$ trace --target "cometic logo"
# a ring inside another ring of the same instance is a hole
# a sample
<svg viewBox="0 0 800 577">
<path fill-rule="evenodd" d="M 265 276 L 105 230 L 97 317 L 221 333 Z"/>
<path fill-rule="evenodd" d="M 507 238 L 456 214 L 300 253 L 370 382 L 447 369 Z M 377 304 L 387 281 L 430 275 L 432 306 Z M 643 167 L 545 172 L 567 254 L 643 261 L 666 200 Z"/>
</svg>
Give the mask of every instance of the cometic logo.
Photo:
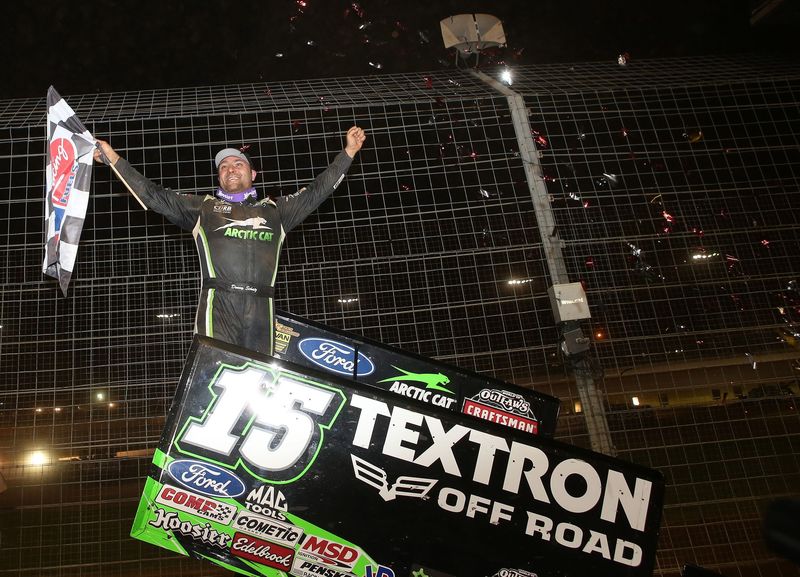
<svg viewBox="0 0 800 577">
<path fill-rule="evenodd" d="M 243 510 L 238 513 L 234 526 L 237 529 L 255 536 L 266 538 L 284 545 L 293 546 L 297 544 L 303 535 L 302 529 L 293 525 L 281 522 Z"/>
<path fill-rule="evenodd" d="M 307 338 L 300 341 L 299 350 L 304 357 L 317 366 L 337 374 L 352 377 L 355 369 L 355 350 L 350 346 L 324 338 Z M 374 372 L 375 367 L 371 360 L 359 351 L 358 358 L 357 376 L 365 376 Z"/>
<path fill-rule="evenodd" d="M 244 493 L 245 485 L 237 476 L 215 465 L 192 460 L 175 460 L 168 467 L 169 473 L 173 478 L 186 487 L 195 490 L 204 495 L 223 497 L 235 497 Z"/>
</svg>

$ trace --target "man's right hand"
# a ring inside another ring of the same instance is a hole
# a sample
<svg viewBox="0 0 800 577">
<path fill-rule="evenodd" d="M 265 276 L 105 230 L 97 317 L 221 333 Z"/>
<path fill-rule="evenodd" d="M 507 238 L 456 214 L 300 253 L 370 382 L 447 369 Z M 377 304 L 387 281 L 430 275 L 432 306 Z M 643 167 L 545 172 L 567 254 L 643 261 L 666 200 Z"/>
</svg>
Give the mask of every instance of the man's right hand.
<svg viewBox="0 0 800 577">
<path fill-rule="evenodd" d="M 95 162 L 105 163 L 107 162 L 103 159 L 103 155 L 112 166 L 116 164 L 120 157 L 107 142 L 96 138 L 97 145 L 98 147 L 94 149 L 93 158 Z M 103 154 L 101 156 L 101 149 Z"/>
</svg>

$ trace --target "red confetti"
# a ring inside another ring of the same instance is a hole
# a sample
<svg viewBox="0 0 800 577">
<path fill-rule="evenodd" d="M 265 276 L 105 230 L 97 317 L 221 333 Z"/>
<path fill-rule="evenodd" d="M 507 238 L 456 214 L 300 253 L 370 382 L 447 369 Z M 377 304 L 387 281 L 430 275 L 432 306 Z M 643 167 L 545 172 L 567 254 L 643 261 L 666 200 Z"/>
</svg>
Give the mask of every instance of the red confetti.
<svg viewBox="0 0 800 577">
<path fill-rule="evenodd" d="M 428 89 L 432 89 L 433 87 L 433 81 L 432 77 L 428 76 L 426 76 L 423 78 L 425 82 L 425 88 Z"/>
<path fill-rule="evenodd" d="M 530 132 L 534 138 L 535 142 L 543 148 L 546 148 L 550 145 L 546 137 L 540 134 L 540 132 L 534 129 Z"/>
<path fill-rule="evenodd" d="M 674 217 L 665 211 L 662 211 L 662 215 L 665 219 L 667 222 L 672 223 L 675 221 Z"/>
</svg>

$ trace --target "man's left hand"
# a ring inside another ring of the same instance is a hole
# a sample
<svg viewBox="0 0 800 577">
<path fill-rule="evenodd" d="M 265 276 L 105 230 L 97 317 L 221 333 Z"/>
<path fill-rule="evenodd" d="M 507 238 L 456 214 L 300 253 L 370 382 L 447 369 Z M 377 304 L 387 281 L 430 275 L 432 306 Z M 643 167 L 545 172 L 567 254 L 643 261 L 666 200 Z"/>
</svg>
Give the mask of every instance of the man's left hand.
<svg viewBox="0 0 800 577">
<path fill-rule="evenodd" d="M 345 152 L 352 158 L 358 153 L 366 139 L 366 135 L 363 129 L 354 125 L 347 131 Z"/>
</svg>

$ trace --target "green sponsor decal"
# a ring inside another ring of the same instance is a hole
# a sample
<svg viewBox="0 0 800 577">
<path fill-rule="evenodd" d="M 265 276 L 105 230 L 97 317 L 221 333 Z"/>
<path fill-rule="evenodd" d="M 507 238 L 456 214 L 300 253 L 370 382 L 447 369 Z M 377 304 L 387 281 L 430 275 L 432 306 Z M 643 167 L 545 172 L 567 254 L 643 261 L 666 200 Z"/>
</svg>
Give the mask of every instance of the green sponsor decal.
<svg viewBox="0 0 800 577">
<path fill-rule="evenodd" d="M 401 373 L 401 375 L 384 379 L 378 382 L 409 381 L 424 383 L 426 388 L 444 392 L 453 395 L 452 391 L 441 385 L 449 383 L 449 378 L 445 375 L 441 373 L 413 373 L 392 365 L 393 368 Z"/>
<path fill-rule="evenodd" d="M 175 536 L 181 536 L 185 543 L 193 541 L 203 545 L 218 548 L 221 554 L 229 554 L 234 537 L 240 530 L 231 523 L 223 524 L 171 507 L 162 500 L 158 503 L 156 499 L 165 485 L 148 476 L 131 532 L 132 537 L 189 557 L 190 552 L 179 543 Z M 320 540 L 331 541 L 357 550 L 359 556 L 352 569 L 354 575 L 362 577 L 366 574 L 367 568 L 377 564 L 374 560 L 355 544 L 304 519 L 288 512 L 284 512 L 286 521 L 301 530 L 306 537 L 313 536 Z M 285 572 L 240 558 L 236 559 L 244 567 L 231 564 L 232 556 L 227 561 L 223 558 L 204 554 L 199 551 L 192 553 L 232 572 L 255 577 L 285 577 Z M 237 512 L 249 513 L 248 509 L 233 499 L 225 498 L 216 498 L 221 502 L 236 508 Z M 292 549 L 296 552 L 302 548 L 302 538 Z"/>
</svg>

